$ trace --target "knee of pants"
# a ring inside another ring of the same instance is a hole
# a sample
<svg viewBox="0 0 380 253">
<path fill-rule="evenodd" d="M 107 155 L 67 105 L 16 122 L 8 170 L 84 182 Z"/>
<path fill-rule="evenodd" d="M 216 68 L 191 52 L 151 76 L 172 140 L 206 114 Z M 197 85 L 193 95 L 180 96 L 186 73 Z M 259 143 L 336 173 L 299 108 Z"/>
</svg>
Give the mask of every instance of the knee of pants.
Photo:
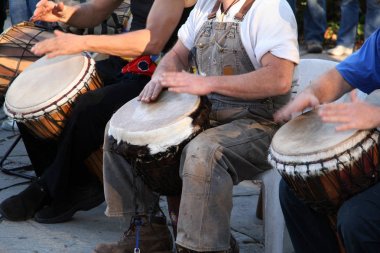
<svg viewBox="0 0 380 253">
<path fill-rule="evenodd" d="M 187 175 L 193 176 L 207 180 L 209 180 L 211 176 L 211 172 L 206 168 L 209 168 L 216 159 L 221 156 L 217 150 L 219 145 L 216 143 L 211 141 L 206 135 L 200 134 L 190 142 L 186 145 L 182 152 L 181 158 L 181 162 L 180 175 L 183 177 Z"/>
</svg>

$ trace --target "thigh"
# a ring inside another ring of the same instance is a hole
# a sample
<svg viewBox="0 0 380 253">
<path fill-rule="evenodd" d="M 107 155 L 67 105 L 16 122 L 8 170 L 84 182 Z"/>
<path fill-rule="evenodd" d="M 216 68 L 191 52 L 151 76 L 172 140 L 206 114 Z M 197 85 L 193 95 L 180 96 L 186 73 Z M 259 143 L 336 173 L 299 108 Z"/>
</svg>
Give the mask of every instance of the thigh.
<svg viewBox="0 0 380 253">
<path fill-rule="evenodd" d="M 222 166 L 231 174 L 235 183 L 242 180 L 249 179 L 263 171 L 271 168 L 267 160 L 267 152 L 272 138 L 275 131 L 274 125 L 266 125 L 258 122 L 252 119 L 244 118 L 246 119 L 238 119 L 222 125 L 204 131 L 191 141 L 185 148 L 182 157 L 182 162 L 190 161 L 194 155 L 204 161 L 204 166 L 208 166 L 207 164 L 217 163 Z M 203 168 L 183 168 L 181 167 L 181 173 L 189 173 L 193 174 L 206 173 L 204 176 L 209 179 L 211 171 Z M 192 167 L 200 167 L 198 166 L 189 166 Z"/>
</svg>

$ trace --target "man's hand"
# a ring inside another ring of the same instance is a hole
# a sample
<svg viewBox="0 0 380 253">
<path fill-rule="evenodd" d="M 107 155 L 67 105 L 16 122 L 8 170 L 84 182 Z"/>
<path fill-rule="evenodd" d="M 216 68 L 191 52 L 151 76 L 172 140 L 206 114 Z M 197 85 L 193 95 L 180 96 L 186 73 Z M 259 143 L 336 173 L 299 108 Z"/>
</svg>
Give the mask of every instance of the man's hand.
<svg viewBox="0 0 380 253">
<path fill-rule="evenodd" d="M 303 92 L 296 96 L 294 100 L 290 102 L 274 114 L 274 120 L 277 122 L 283 122 L 287 121 L 291 119 L 293 114 L 296 113 L 303 112 L 305 109 L 315 107 L 319 105 L 319 101 L 317 97 L 313 94 L 309 92 Z"/>
<path fill-rule="evenodd" d="M 65 14 L 65 10 L 66 6 L 61 2 L 57 3 L 57 4 L 51 1 L 45 0 L 41 0 L 41 1 L 37 3 L 36 8 L 32 17 L 31 16 L 31 21 L 36 21 L 57 22 L 66 22 L 68 18 Z"/>
<path fill-rule="evenodd" d="M 52 58 L 61 55 L 75 54 L 84 51 L 84 44 L 81 39 L 83 36 L 66 33 L 57 30 L 53 32 L 56 36 L 52 38 L 44 40 L 34 45 L 31 50 L 35 55 L 42 55 L 46 54 L 48 58 Z"/>
<path fill-rule="evenodd" d="M 341 123 L 336 128 L 337 131 L 342 131 L 352 129 L 370 129 L 375 128 L 379 126 L 379 124 L 376 120 L 380 112 L 380 108 L 376 106 L 372 105 L 360 100 L 356 95 L 356 91 L 352 91 L 350 95 L 352 101 L 348 103 L 331 104 L 327 104 L 322 106 L 319 111 L 320 116 L 324 122 Z"/>
<path fill-rule="evenodd" d="M 147 103 L 153 102 L 156 100 L 163 89 L 162 84 L 161 86 L 159 79 L 161 78 L 158 76 L 153 76 L 150 82 L 148 82 L 138 97 L 138 100 Z"/>
<path fill-rule="evenodd" d="M 198 75 L 188 73 L 183 71 L 184 72 L 167 72 L 162 74 L 160 78 L 160 82 L 163 87 L 167 87 L 169 91 L 179 93 L 187 93 L 200 96 L 210 94 L 209 84 L 207 83 L 206 78 Z"/>
</svg>

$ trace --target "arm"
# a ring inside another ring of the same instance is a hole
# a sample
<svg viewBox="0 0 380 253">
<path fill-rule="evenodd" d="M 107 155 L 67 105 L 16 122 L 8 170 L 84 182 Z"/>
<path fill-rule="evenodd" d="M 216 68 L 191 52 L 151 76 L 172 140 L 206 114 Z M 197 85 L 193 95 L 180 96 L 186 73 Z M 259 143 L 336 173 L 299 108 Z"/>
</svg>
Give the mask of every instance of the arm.
<svg viewBox="0 0 380 253">
<path fill-rule="evenodd" d="M 307 88 L 295 97 L 295 99 L 290 102 L 284 107 L 277 112 L 274 116 L 275 120 L 279 122 L 286 121 L 290 119 L 293 113 L 301 112 L 307 108 L 316 106 L 320 104 L 325 103 L 331 102 L 338 98 L 348 91 L 352 90 L 352 88 L 343 78 L 335 68 L 330 70 L 320 77 L 312 82 Z"/>
<path fill-rule="evenodd" d="M 72 6 L 64 5 L 62 1 L 57 4 L 51 1 L 46 0 L 42 0 L 37 3 L 33 16 L 31 19 L 33 21 L 42 20 L 40 21 L 55 22 L 61 22 L 66 23 L 73 26 L 81 28 L 93 27 L 99 24 L 107 18 L 112 12 L 115 9 L 122 3 L 122 0 L 95 0 L 85 3 L 78 5 Z"/>
<path fill-rule="evenodd" d="M 189 50 L 183 45 L 181 41 L 177 41 L 173 48 L 164 56 L 158 65 L 154 73 L 150 82 L 145 86 L 143 90 L 140 94 L 138 98 L 139 100 L 147 103 L 155 101 L 158 97 L 163 88 L 161 84 L 162 80 L 161 81 L 162 77 L 165 72 L 179 72 L 185 70 L 188 65 L 188 60 Z"/>
<path fill-rule="evenodd" d="M 125 57 L 135 57 L 144 54 L 156 54 L 161 52 L 177 25 L 181 17 L 184 7 L 184 1 L 172 0 L 155 0 L 147 20 L 146 29 L 126 33 L 118 35 L 89 35 L 81 36 L 70 34 L 65 34 L 57 32 L 57 37 L 38 43 L 33 47 L 32 52 L 38 55 L 47 54 L 50 58 L 58 55 L 78 53 L 82 51 L 89 51 Z"/>
<path fill-rule="evenodd" d="M 257 99 L 280 95 L 287 93 L 291 87 L 294 68 L 294 63 L 277 57 L 268 52 L 262 58 L 261 62 L 263 67 L 255 71 L 240 75 L 220 76 L 210 76 L 206 77 L 198 76 L 187 73 L 163 73 L 161 83 L 164 87 L 168 87 L 170 91 L 189 93 L 199 95 L 206 95 L 210 93 L 218 93 L 227 96 L 235 97 L 243 99 Z"/>
</svg>

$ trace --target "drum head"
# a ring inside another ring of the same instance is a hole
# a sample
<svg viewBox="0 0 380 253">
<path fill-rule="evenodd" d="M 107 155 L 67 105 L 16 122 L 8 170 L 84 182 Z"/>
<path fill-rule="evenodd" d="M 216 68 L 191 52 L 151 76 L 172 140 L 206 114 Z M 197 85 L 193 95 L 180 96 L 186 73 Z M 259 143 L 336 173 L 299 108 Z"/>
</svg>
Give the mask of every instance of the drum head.
<svg viewBox="0 0 380 253">
<path fill-rule="evenodd" d="M 275 153 L 286 156 L 301 156 L 307 158 L 307 156 L 329 151 L 334 149 L 334 152 L 339 152 L 341 146 L 344 151 L 348 149 L 347 145 L 351 146 L 350 144 L 344 142 L 351 142 L 355 141 L 353 137 L 359 134 L 360 136 L 360 131 L 335 131 L 336 124 L 322 122 L 316 111 L 311 111 L 293 119 L 281 127 L 276 133 L 272 140 L 271 147 L 272 151 Z"/>
<path fill-rule="evenodd" d="M 5 105 L 8 112 L 17 118 L 27 114 L 36 113 L 40 112 L 41 110 L 48 111 L 51 106 L 60 105 L 64 103 L 81 89 L 79 84 L 84 80 L 89 79 L 86 77 L 91 70 L 93 63 L 90 58 L 81 54 L 76 55 L 60 56 L 49 59 L 45 57 L 38 60 L 25 69 L 13 82 L 6 94 Z"/>
<path fill-rule="evenodd" d="M 189 137 L 197 126 L 193 126 L 192 121 L 191 114 L 199 108 L 200 104 L 200 97 L 188 94 L 180 94 L 164 91 L 156 102 L 152 103 L 139 102 L 136 98 L 130 101 L 118 110 L 112 117 L 110 121 L 109 135 L 119 142 L 123 141 L 133 145 L 145 146 L 146 144 L 152 150 L 152 154 L 165 150 L 167 146 L 173 145 L 177 145 Z"/>
</svg>

